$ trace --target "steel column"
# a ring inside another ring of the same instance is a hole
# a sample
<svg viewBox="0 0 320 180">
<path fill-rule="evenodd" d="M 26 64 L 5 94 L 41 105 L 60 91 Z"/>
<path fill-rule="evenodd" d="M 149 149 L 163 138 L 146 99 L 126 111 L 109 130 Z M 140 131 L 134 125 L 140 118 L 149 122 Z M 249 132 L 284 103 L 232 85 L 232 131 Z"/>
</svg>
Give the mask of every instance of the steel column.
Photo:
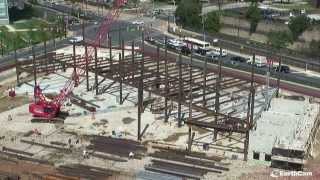
<svg viewBox="0 0 320 180">
<path fill-rule="evenodd" d="M 122 61 L 121 57 L 122 59 L 120 52 L 119 54 L 119 62 L 118 66 L 119 78 L 120 79 L 119 84 L 120 84 L 119 87 L 119 94 L 120 92 L 119 96 L 120 102 L 119 100 L 120 105 L 122 105 L 123 93 L 122 94 L 123 86 L 123 80 L 122 73 L 123 75 L 122 70 Z"/>
<path fill-rule="evenodd" d="M 168 59 L 167 54 L 167 35 L 165 38 L 165 122 L 168 122 L 168 99 L 169 89 L 168 74 L 168 61 L 167 57 Z"/>
<path fill-rule="evenodd" d="M 182 95 L 182 57 L 181 52 L 180 50 L 179 57 L 179 62 L 178 60 L 179 64 L 179 86 L 178 101 L 178 127 L 181 127 L 182 125 L 181 109 Z"/>
<path fill-rule="evenodd" d="M 280 87 L 280 82 L 282 74 L 281 72 L 282 60 L 281 55 L 279 58 L 279 62 L 278 69 L 279 67 L 277 82 L 277 87 L 276 96 L 278 99 L 279 95 Z"/>
<path fill-rule="evenodd" d="M 94 47 L 95 55 L 95 92 L 97 96 L 98 94 L 98 89 L 99 91 L 98 86 L 99 88 L 98 81 L 98 64 L 97 60 L 98 62 L 97 51 L 97 47 Z"/>
<path fill-rule="evenodd" d="M 204 60 L 205 60 L 204 69 L 203 76 L 204 74 L 203 81 L 203 107 L 206 107 L 206 88 L 207 82 L 206 84 L 207 78 L 207 58 L 205 55 Z"/>
</svg>

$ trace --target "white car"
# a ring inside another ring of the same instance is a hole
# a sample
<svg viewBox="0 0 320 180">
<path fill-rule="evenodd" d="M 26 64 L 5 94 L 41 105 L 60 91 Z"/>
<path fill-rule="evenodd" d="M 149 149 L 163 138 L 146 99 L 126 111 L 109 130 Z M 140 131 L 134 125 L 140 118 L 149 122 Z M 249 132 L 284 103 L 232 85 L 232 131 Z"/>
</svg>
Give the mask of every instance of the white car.
<svg viewBox="0 0 320 180">
<path fill-rule="evenodd" d="M 144 23 L 144 21 L 142 21 L 136 20 L 131 23 L 134 25 L 143 25 Z"/>
<path fill-rule="evenodd" d="M 71 43 L 81 43 L 83 41 L 83 37 L 81 36 L 74 36 L 76 37 L 72 37 L 69 41 Z"/>
<path fill-rule="evenodd" d="M 215 48 L 211 51 L 213 52 L 217 55 L 220 56 L 220 48 Z M 227 53 L 225 49 L 222 49 L 221 55 L 222 57 L 226 57 L 227 55 Z"/>
</svg>

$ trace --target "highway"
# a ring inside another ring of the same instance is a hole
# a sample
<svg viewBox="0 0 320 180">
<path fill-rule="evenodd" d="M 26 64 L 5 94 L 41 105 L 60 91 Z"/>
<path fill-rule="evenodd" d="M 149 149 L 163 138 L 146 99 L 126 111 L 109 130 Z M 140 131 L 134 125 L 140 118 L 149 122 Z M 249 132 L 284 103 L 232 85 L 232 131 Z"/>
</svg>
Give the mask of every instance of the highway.
<svg viewBox="0 0 320 180">
<path fill-rule="evenodd" d="M 320 75 L 318 76 L 314 75 L 310 75 L 304 71 L 305 70 L 295 68 L 291 68 L 291 72 L 289 73 L 281 73 L 281 78 L 290 81 L 300 84 L 302 84 L 318 88 L 320 88 Z M 229 52 L 226 57 L 222 57 L 223 65 L 224 66 L 235 69 L 246 71 L 250 71 L 251 66 L 249 64 L 245 63 L 233 63 L 229 60 L 233 57 L 238 55 L 236 54 L 232 54 L 232 52 Z M 162 34 L 160 35 L 152 37 L 155 39 L 155 44 L 160 44 L 163 48 L 163 44 L 165 36 L 165 35 Z M 266 67 L 264 68 L 256 68 L 256 72 L 259 74 L 264 75 L 267 73 L 268 68 Z M 195 53 L 194 56 L 196 59 L 200 59 L 203 63 L 205 61 L 205 57 Z M 276 77 L 280 74 L 279 73 L 274 71 L 275 70 L 271 70 L 270 74 L 272 77 Z M 168 50 L 171 51 L 178 53 L 178 51 L 171 49 Z M 212 64 L 213 63 L 209 58 L 208 63 Z M 276 66 L 279 63 L 275 63 Z"/>
<path fill-rule="evenodd" d="M 277 79 L 273 76 L 281 75 L 280 88 L 286 90 L 314 97 L 320 98 L 320 92 L 318 88 L 308 86 L 292 82 L 285 80 L 283 80 L 283 73 L 276 73 L 276 71 L 270 79 L 270 86 L 276 87 L 277 85 Z M 226 66 L 222 66 L 222 73 L 223 75 L 250 81 L 251 77 L 251 76 L 250 72 L 246 72 L 250 69 L 245 70 L 241 70 L 232 68 Z M 259 68 L 255 68 L 255 72 L 256 72 L 254 79 L 255 82 L 261 84 L 266 84 L 266 79 L 265 75 L 259 74 L 260 73 L 260 69 Z M 153 44 L 146 43 L 145 46 L 146 55 L 149 56 L 155 56 L 156 52 L 156 46 L 152 45 Z M 169 60 L 177 62 L 176 61 L 178 60 L 179 54 L 176 53 L 171 51 L 168 51 L 168 56 Z M 193 60 L 193 65 L 199 67 L 204 67 L 204 63 L 203 60 L 201 60 L 195 57 Z M 208 63 L 208 67 L 207 65 L 209 71 L 218 72 L 218 65 L 213 63 Z M 182 63 L 190 64 L 190 57 L 186 56 L 182 56 Z M 162 54 L 162 58 L 164 55 L 164 50 L 162 47 L 160 51 Z"/>
</svg>

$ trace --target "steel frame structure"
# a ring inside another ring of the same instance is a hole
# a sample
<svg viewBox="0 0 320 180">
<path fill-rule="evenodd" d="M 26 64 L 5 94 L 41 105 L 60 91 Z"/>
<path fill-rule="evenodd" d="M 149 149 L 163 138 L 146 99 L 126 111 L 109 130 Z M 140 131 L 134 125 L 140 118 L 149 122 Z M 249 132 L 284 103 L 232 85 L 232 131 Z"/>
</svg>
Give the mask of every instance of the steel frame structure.
<svg viewBox="0 0 320 180">
<path fill-rule="evenodd" d="M 119 85 L 115 91 L 119 94 L 121 105 L 128 97 L 123 95 L 123 89 L 125 85 L 129 85 L 138 89 L 138 129 L 137 135 L 139 141 L 142 137 L 141 128 L 141 115 L 146 107 L 149 105 L 146 98 L 144 98 L 144 92 L 149 92 L 163 98 L 162 104 L 158 104 L 153 103 L 153 107 L 163 108 L 164 114 L 164 121 L 168 122 L 169 117 L 174 115 L 172 112 L 174 108 L 177 113 L 178 126 L 181 127 L 185 122 L 189 127 L 189 137 L 188 150 L 190 150 L 195 136 L 192 132 L 192 127 L 195 126 L 213 131 L 215 138 L 219 132 L 239 133 L 245 136 L 243 152 L 245 161 L 247 159 L 249 136 L 249 132 L 252 127 L 252 122 L 254 111 L 254 104 L 255 90 L 256 86 L 254 82 L 254 68 L 252 65 L 251 77 L 251 81 L 230 77 L 224 77 L 221 70 L 222 62 L 220 59 L 216 69 L 209 69 L 207 66 L 208 60 L 204 58 L 204 67 L 198 67 L 193 64 L 194 60 L 192 54 L 188 62 L 182 62 L 182 56 L 180 53 L 178 61 L 168 57 L 168 49 L 161 50 L 158 45 L 156 55 L 144 51 L 144 37 L 142 33 L 141 57 L 136 57 L 135 42 L 130 43 L 132 47 L 131 56 L 125 58 L 125 44 L 123 40 L 121 42 L 121 50 L 118 61 L 112 58 L 113 50 L 110 37 L 108 43 L 110 58 L 102 58 L 97 56 L 97 48 L 93 46 L 94 52 L 93 62 L 86 61 L 85 57 L 81 57 L 75 54 L 75 45 L 73 45 L 73 55 L 47 55 L 45 60 L 34 57 L 32 62 L 18 63 L 17 68 L 17 79 L 20 83 L 19 76 L 22 70 L 34 74 L 34 79 L 36 80 L 36 74 L 41 73 L 47 74 L 59 70 L 66 70 L 66 68 L 72 68 L 85 67 L 86 75 L 90 71 L 95 74 L 95 81 L 90 90 L 95 90 L 96 94 L 103 93 L 112 87 L 113 84 L 101 87 L 104 80 L 107 78 L 119 83 Z M 247 112 L 245 118 L 239 118 L 236 114 L 219 112 L 222 104 L 228 103 L 238 100 L 230 94 L 238 94 L 244 92 L 248 98 Z M 99 81 L 98 76 L 104 78 Z M 88 88 L 90 82 L 86 81 Z"/>
</svg>

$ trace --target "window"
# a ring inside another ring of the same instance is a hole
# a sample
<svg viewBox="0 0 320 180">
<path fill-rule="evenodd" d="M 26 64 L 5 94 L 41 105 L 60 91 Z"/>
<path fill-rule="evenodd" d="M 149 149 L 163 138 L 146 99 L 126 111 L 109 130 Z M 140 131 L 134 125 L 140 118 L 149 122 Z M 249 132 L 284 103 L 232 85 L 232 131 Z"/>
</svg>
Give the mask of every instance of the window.
<svg viewBox="0 0 320 180">
<path fill-rule="evenodd" d="M 253 159 L 259 160 L 259 158 L 260 154 L 256 152 L 253 152 Z"/>
<path fill-rule="evenodd" d="M 269 154 L 265 154 L 265 161 L 271 161 L 271 155 Z"/>
</svg>

